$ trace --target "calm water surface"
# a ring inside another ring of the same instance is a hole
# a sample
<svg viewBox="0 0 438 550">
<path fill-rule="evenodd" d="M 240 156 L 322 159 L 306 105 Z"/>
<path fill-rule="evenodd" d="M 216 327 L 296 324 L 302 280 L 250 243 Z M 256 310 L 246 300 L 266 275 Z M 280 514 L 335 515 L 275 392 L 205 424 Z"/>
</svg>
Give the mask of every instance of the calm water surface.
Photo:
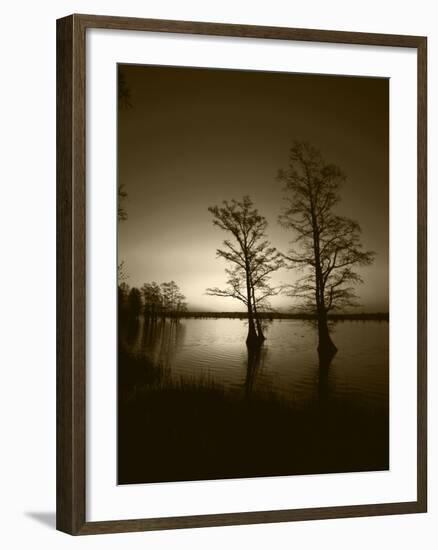
<svg viewBox="0 0 438 550">
<path fill-rule="evenodd" d="M 376 321 L 339 321 L 333 324 L 332 337 L 339 350 L 328 369 L 319 369 L 317 350 L 317 334 L 314 326 L 306 320 L 274 320 L 267 325 L 265 342 L 259 354 L 249 357 L 245 341 L 247 330 L 246 321 L 237 319 L 184 319 L 177 322 L 140 323 L 131 341 L 131 351 L 143 355 L 167 370 L 168 376 L 176 380 L 206 378 L 232 391 L 276 394 L 300 407 L 313 403 L 322 396 L 347 403 L 354 399 L 355 405 L 371 410 L 377 410 L 388 407 L 388 390 L 389 368 L 388 354 L 389 340 L 389 323 Z"/>
</svg>

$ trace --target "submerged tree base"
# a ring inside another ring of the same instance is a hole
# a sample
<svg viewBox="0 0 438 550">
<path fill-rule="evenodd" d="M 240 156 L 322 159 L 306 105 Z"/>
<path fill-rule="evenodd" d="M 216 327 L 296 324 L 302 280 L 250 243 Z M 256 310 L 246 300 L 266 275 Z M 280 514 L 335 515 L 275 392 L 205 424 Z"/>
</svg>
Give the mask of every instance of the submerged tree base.
<svg viewBox="0 0 438 550">
<path fill-rule="evenodd" d="M 337 349 L 333 342 L 331 346 L 318 346 L 319 367 L 324 368 L 328 368 L 330 365 L 338 350 Z"/>
<path fill-rule="evenodd" d="M 328 331 L 320 331 L 319 336 L 318 353 L 320 366 L 328 367 L 336 354 L 338 350 L 333 342 L 330 337 Z"/>
<path fill-rule="evenodd" d="M 338 351 L 330 352 L 332 353 L 322 352 L 318 351 L 319 364 L 319 368 L 323 370 L 327 370 L 330 366 L 337 352 Z"/>
<path fill-rule="evenodd" d="M 258 334 L 251 335 L 249 334 L 246 340 L 246 343 L 247 347 L 258 347 L 262 345 L 265 340 L 266 339 L 264 335 L 256 335 Z"/>
</svg>

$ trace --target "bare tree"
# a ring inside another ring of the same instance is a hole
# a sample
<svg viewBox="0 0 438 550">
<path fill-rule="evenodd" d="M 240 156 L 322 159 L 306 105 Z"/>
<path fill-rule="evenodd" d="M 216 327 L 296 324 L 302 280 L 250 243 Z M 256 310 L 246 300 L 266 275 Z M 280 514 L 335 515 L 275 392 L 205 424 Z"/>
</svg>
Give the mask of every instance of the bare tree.
<svg viewBox="0 0 438 550">
<path fill-rule="evenodd" d="M 139 289 L 135 287 L 131 288 L 127 298 L 128 304 L 128 310 L 130 318 L 134 319 L 138 319 L 138 318 L 142 311 L 143 307 L 142 301 L 142 297 L 141 293 Z"/>
<path fill-rule="evenodd" d="M 126 272 L 125 269 L 125 263 L 126 262 L 122 261 L 117 265 L 117 279 L 119 284 L 120 284 L 128 279 L 129 277 Z"/>
<path fill-rule="evenodd" d="M 119 66 L 118 77 L 118 105 L 120 109 L 132 109 L 131 96 L 131 92 L 129 87 L 127 83 L 125 75 L 121 68 Z"/>
<path fill-rule="evenodd" d="M 119 222 L 121 221 L 125 221 L 127 218 L 127 213 L 123 203 L 126 199 L 128 195 L 127 194 L 124 184 L 120 184 L 118 185 L 117 208 L 117 217 Z"/>
<path fill-rule="evenodd" d="M 154 281 L 150 283 L 144 283 L 141 288 L 144 304 L 144 313 L 145 319 L 155 321 L 157 320 L 157 318 L 161 311 L 162 299 L 162 295 L 160 285 Z"/>
<path fill-rule="evenodd" d="M 271 287 L 269 283 L 271 274 L 283 266 L 283 259 L 281 255 L 269 242 L 266 237 L 267 221 L 254 207 L 250 197 L 246 196 L 240 201 L 223 201 L 223 207 L 216 206 L 208 208 L 213 216 L 213 224 L 232 235 L 232 239 L 223 240 L 223 249 L 217 249 L 217 255 L 230 263 L 232 267 L 225 270 L 228 276 L 226 289 L 208 288 L 206 292 L 209 296 L 229 297 L 239 300 L 245 305 L 248 313 L 248 330 L 247 343 L 251 345 L 262 342 L 264 336 L 258 312 L 259 305 L 266 304 L 268 297 L 278 294 L 280 289 Z"/>
<path fill-rule="evenodd" d="M 180 290 L 178 285 L 173 280 L 169 282 L 165 282 L 161 284 L 162 304 L 163 315 L 166 316 L 166 315 L 172 318 L 176 318 L 183 312 L 187 310 L 187 305 L 185 301 L 185 297 Z"/>
<path fill-rule="evenodd" d="M 130 99 L 131 97 L 130 90 L 127 84 L 125 76 L 122 69 L 119 66 L 118 73 L 118 105 L 119 109 L 128 109 L 132 107 Z M 125 221 L 127 218 L 127 213 L 124 207 L 123 202 L 127 197 L 127 193 L 123 183 L 118 185 L 117 209 L 118 221 Z"/>
<path fill-rule="evenodd" d="M 185 295 L 184 295 L 179 291 L 178 291 L 176 296 L 175 305 L 175 314 L 176 318 L 180 317 L 183 313 L 187 312 L 187 304 Z"/>
<path fill-rule="evenodd" d="M 294 232 L 295 236 L 293 243 L 294 247 L 285 257 L 289 263 L 289 267 L 301 270 L 303 275 L 292 287 L 291 295 L 301 299 L 303 306 L 317 315 L 319 339 L 318 349 L 321 354 L 332 355 L 338 350 L 330 338 L 327 316 L 330 311 L 358 305 L 354 285 L 362 282 L 360 275 L 353 270 L 354 266 L 372 264 L 374 252 L 364 251 L 360 239 L 361 230 L 358 223 L 335 213 L 334 208 L 340 201 L 340 188 L 346 177 L 336 165 L 325 163 L 319 151 L 306 142 L 295 142 L 290 150 L 288 169 L 280 171 L 278 177 L 289 194 L 285 199 L 286 205 L 279 219 L 281 224 Z"/>
<path fill-rule="evenodd" d="M 123 184 L 118 184 L 117 209 L 117 221 L 120 222 L 127 220 L 127 214 L 126 210 L 123 205 L 124 200 L 127 198 L 127 193 L 124 188 Z M 117 278 L 119 284 L 128 278 L 125 268 L 124 260 L 117 264 Z"/>
<path fill-rule="evenodd" d="M 185 298 L 175 281 L 166 282 L 159 284 L 154 281 L 150 283 L 144 283 L 141 288 L 144 305 L 144 316 L 146 320 L 156 321 L 160 315 L 163 320 L 167 317 L 174 319 L 178 319 L 187 309 Z"/>
</svg>

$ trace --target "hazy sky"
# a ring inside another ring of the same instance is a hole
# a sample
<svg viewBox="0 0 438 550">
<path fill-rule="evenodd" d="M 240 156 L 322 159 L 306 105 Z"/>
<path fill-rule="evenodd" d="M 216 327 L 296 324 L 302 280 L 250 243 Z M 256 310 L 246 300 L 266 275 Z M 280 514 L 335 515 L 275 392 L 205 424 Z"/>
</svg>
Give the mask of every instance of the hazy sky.
<svg viewBox="0 0 438 550">
<path fill-rule="evenodd" d="M 242 310 L 241 303 L 231 299 L 205 296 L 205 288 L 214 286 L 225 287 L 225 261 L 216 257 L 216 250 L 226 235 L 212 224 L 208 206 L 220 204 L 222 200 L 250 195 L 256 206 L 269 222 L 268 237 L 279 250 L 286 251 L 293 236 L 276 223 L 285 194 L 276 180 L 277 169 L 287 166 L 289 148 L 293 140 L 307 140 L 320 149 L 326 161 L 339 165 L 347 175 L 337 212 L 357 220 L 363 229 L 363 244 L 377 253 L 374 265 L 359 270 L 365 281 L 357 290 L 363 305 L 358 311 L 388 311 L 389 179 L 389 81 L 385 79 L 166 67 L 122 65 L 121 69 L 131 94 L 131 109 L 119 109 L 118 130 L 118 175 L 128 194 L 125 205 L 129 219 L 119 224 L 119 260 L 124 260 L 130 286 L 140 286 L 145 282 L 175 280 L 186 296 L 190 310 L 231 311 Z M 274 283 L 291 283 L 297 276 L 294 271 L 280 270 L 273 279 Z M 286 297 L 277 297 L 271 301 L 273 306 L 286 310 L 293 307 L 293 299 Z"/>
</svg>

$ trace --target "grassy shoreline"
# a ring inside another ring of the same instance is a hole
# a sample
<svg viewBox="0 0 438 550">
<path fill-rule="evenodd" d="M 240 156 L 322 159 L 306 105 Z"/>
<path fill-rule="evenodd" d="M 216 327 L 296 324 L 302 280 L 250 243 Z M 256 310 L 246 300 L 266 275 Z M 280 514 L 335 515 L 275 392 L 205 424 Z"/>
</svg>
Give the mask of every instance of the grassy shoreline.
<svg viewBox="0 0 438 550">
<path fill-rule="evenodd" d="M 160 367 L 142 359 L 123 356 L 119 364 L 118 433 L 118 480 L 119 484 L 222 479 L 249 477 L 387 470 L 389 465 L 389 419 L 387 410 L 376 410 L 370 415 L 354 404 L 333 402 L 321 391 L 317 402 L 308 407 L 299 407 L 273 394 L 253 393 L 244 387 L 239 391 L 228 391 L 211 378 L 190 378 L 172 379 Z"/>
</svg>

